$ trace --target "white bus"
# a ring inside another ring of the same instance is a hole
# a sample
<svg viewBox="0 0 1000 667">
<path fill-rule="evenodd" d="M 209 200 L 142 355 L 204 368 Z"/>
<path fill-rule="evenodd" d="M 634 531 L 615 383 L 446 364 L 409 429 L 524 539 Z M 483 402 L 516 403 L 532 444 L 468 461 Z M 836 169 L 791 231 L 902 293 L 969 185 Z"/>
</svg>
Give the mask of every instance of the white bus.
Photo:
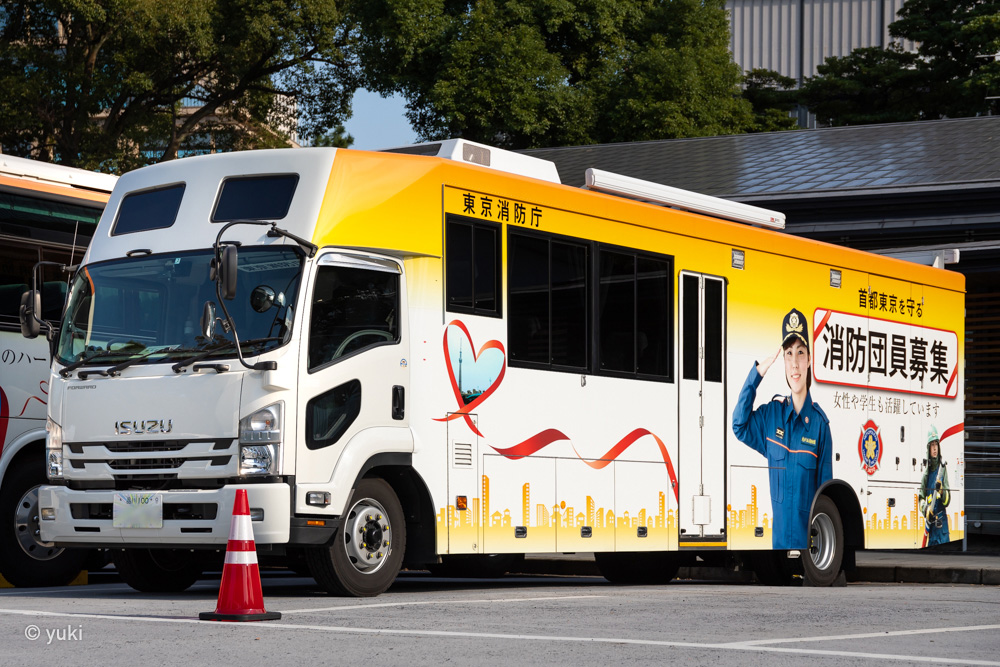
<svg viewBox="0 0 1000 667">
<path fill-rule="evenodd" d="M 795 576 L 829 586 L 851 568 L 856 548 L 913 548 L 963 537 L 963 277 L 958 274 L 796 238 L 770 228 L 784 224 L 780 214 L 591 170 L 587 190 L 562 186 L 553 164 L 454 139 L 385 153 L 330 149 L 261 151 L 190 158 L 137 170 L 120 178 L 72 285 L 54 351 L 49 397 L 48 484 L 40 490 L 41 537 L 60 546 L 116 547 L 112 555 L 124 580 L 139 590 L 183 590 L 227 540 L 235 489 L 248 490 L 256 543 L 262 555 L 303 556 L 317 582 L 332 594 L 375 595 L 387 589 L 402 566 L 502 567 L 507 557 L 538 552 L 594 552 L 603 574 L 613 581 L 668 581 L 685 562 L 739 557 L 766 582 L 785 583 Z"/>
<path fill-rule="evenodd" d="M 38 261 L 69 265 L 80 262 L 117 177 L 0 154 L 0 448 L 0 576 L 17 586 L 36 586 L 66 583 L 78 575 L 87 553 L 81 550 L 66 550 L 41 541 L 38 532 L 37 487 L 46 481 L 44 468 L 46 408 L 48 403 L 49 347 L 46 339 L 28 340 L 21 335 L 18 312 L 23 293 L 34 284 L 33 269 Z M 70 276 L 49 265 L 40 268 L 41 318 L 54 324 L 59 321 Z"/>
</svg>

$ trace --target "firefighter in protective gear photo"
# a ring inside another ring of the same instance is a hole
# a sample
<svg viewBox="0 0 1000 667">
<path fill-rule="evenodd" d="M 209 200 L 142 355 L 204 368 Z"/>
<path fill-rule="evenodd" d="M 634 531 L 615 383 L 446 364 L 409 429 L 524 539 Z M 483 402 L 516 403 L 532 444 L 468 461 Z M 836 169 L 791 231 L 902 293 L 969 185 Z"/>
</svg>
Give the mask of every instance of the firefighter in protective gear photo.
<svg viewBox="0 0 1000 667">
<path fill-rule="evenodd" d="M 733 415 L 733 432 L 739 440 L 766 457 L 769 469 L 769 481 L 772 512 L 772 548 L 777 549 L 806 549 L 809 545 L 809 524 L 811 507 L 816 492 L 823 483 L 832 477 L 832 440 L 828 417 L 812 399 L 809 391 L 811 384 L 811 358 L 806 317 L 799 311 L 793 308 L 783 319 L 781 345 L 776 355 L 761 363 L 755 363 L 742 387 Z M 757 408 L 753 408 L 757 389 L 766 373 L 779 356 L 784 360 L 785 378 L 791 392 L 788 396 L 778 396 Z"/>
<path fill-rule="evenodd" d="M 949 542 L 949 527 L 946 507 L 950 504 L 950 495 L 946 464 L 942 459 L 940 449 L 940 438 L 936 428 L 932 425 L 928 433 L 927 452 L 927 466 L 922 478 L 919 508 L 925 522 L 924 546 L 932 546 Z"/>
</svg>

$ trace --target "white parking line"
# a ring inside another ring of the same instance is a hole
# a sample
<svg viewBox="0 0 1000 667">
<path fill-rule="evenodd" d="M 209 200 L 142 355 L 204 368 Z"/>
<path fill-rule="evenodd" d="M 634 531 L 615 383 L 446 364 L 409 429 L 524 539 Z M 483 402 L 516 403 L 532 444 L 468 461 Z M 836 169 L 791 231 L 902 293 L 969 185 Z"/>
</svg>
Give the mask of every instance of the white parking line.
<svg viewBox="0 0 1000 667">
<path fill-rule="evenodd" d="M 875 653 L 775 647 L 744 643 L 703 643 L 623 638 L 558 636 L 404 629 L 362 628 L 266 622 L 239 624 L 221 624 L 189 618 L 170 618 L 158 617 L 0 609 L 0 614 L 28 616 L 124 621 L 159 623 L 174 623 L 211 625 L 214 631 L 225 629 L 249 628 L 256 632 L 267 630 L 315 631 L 343 634 L 396 636 L 416 636 L 458 639 L 483 639 L 549 642 L 630 645 L 767 653 L 781 653 L 793 655 L 855 658 L 867 661 L 879 660 L 937 664 L 961 664 L 1000 667 L 1000 662 L 992 661 L 933 657 L 917 655 L 879 654 Z M 967 630 L 981 628 L 991 629 L 999 626 L 968 626 L 957 630 Z"/>
<path fill-rule="evenodd" d="M 448 600 L 408 601 L 377 603 L 357 604 L 308 609 L 282 610 L 281 614 L 295 614 L 376 608 L 427 605 L 462 604 L 502 603 L 515 602 L 525 602 L 582 599 L 604 598 L 609 596 L 599 595 L 575 595 L 569 596 L 533 597 L 521 598 L 501 598 L 470 600 Z"/>
<path fill-rule="evenodd" d="M 912 630 L 899 630 L 834 636 L 832 635 L 809 637 L 765 639 L 729 643 L 732 646 L 752 646 L 784 643 L 830 641 L 888 637 L 894 636 L 925 635 L 937 633 L 977 631 L 982 630 L 1000 630 L 1000 625 L 982 625 L 980 626 L 967 626 L 936 628 L 924 628 Z"/>
</svg>

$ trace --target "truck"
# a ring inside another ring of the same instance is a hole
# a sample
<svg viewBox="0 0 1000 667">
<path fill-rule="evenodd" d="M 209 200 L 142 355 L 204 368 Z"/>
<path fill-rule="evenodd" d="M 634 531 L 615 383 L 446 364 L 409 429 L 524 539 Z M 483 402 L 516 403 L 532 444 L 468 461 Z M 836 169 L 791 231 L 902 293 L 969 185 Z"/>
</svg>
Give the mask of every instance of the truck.
<svg viewBox="0 0 1000 667">
<path fill-rule="evenodd" d="M 467 571 L 501 571 L 522 553 L 593 552 L 603 575 L 614 582 L 668 582 L 686 562 L 740 560 L 772 584 L 801 577 L 818 586 L 842 581 L 858 548 L 920 548 L 930 529 L 944 542 L 963 537 L 963 412 L 964 278 L 958 274 L 783 234 L 780 213 L 590 169 L 586 188 L 565 187 L 552 163 L 461 139 L 380 152 L 325 148 L 245 152 L 193 157 L 139 169 L 120 178 L 73 281 L 54 345 L 49 392 L 45 464 L 49 482 L 39 489 L 40 536 L 58 547 L 107 547 L 124 581 L 138 590 L 183 590 L 215 562 L 227 541 L 235 490 L 246 489 L 259 556 L 303 567 L 331 594 L 370 596 L 386 591 L 402 568 L 454 567 Z M 28 292 L 21 312 L 25 335 L 37 334 L 38 293 Z"/>
</svg>

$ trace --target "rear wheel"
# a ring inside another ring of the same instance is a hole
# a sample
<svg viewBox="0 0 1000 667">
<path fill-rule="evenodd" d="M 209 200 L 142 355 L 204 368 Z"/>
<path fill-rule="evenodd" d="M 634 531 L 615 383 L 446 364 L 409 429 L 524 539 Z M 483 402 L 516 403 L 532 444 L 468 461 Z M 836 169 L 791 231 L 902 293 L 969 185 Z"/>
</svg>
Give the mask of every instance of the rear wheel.
<svg viewBox="0 0 1000 667">
<path fill-rule="evenodd" d="M 675 577 L 680 567 L 680 555 L 674 552 L 620 552 L 602 553 L 595 553 L 595 561 L 601 573 L 608 581 L 618 584 L 666 584 Z"/>
<path fill-rule="evenodd" d="M 332 545 L 308 550 L 307 559 L 310 570 L 319 585 L 330 594 L 357 597 L 375 596 L 385 591 L 394 581 L 400 569 L 406 545 L 406 526 L 401 506 L 395 493 L 385 481 L 375 478 L 362 479 L 356 488 L 350 509 L 345 513 Z"/>
<path fill-rule="evenodd" d="M 842 521 L 837 507 L 829 497 L 821 496 L 816 500 L 810 524 L 810 542 L 808 553 L 802 555 L 803 574 L 808 583 L 814 586 L 830 586 L 836 581 L 841 571 L 844 553 L 844 538 Z"/>
<path fill-rule="evenodd" d="M 187 551 L 168 549 L 126 549 L 112 552 L 112 559 L 122 580 L 135 590 L 143 592 L 179 592 L 187 589 L 194 584 L 203 571 L 204 562 L 198 554 Z"/>
<path fill-rule="evenodd" d="M 64 549 L 41 541 L 38 500 L 38 488 L 47 482 L 44 467 L 44 459 L 39 455 L 36 459 L 23 459 L 9 467 L 0 487 L 0 574 L 16 587 L 58 586 L 67 584 L 80 574 L 89 552 L 83 549 Z"/>
</svg>

